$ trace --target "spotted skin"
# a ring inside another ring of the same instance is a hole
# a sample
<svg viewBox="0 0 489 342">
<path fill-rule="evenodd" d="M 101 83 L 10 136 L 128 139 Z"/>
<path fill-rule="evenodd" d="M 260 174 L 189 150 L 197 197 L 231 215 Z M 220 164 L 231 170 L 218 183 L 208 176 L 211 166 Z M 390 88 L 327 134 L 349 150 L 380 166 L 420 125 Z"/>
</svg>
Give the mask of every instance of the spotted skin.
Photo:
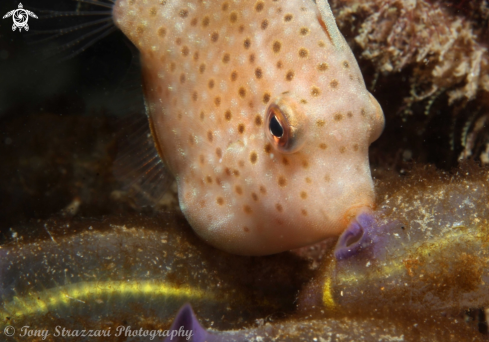
<svg viewBox="0 0 489 342">
<path fill-rule="evenodd" d="M 146 102 L 155 140 L 162 157 L 177 180 L 181 208 L 197 234 L 214 246 L 237 254 L 264 255 L 304 246 L 341 233 L 358 213 L 371 210 L 374 200 L 373 185 L 368 162 L 368 147 L 381 133 L 384 123 L 382 109 L 366 89 L 356 60 L 334 23 L 323 16 L 314 2 L 309 0 L 240 1 L 117 0 L 114 9 L 115 22 L 140 50 Z M 290 150 L 281 149 L 272 139 L 268 111 L 273 105 L 290 113 L 286 122 L 293 131 Z"/>
</svg>

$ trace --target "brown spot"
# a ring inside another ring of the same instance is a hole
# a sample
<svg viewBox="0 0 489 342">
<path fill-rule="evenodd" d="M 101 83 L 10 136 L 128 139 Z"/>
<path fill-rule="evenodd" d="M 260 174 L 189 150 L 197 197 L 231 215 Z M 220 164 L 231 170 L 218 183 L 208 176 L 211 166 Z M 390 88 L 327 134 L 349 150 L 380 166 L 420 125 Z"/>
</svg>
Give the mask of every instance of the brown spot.
<svg viewBox="0 0 489 342">
<path fill-rule="evenodd" d="M 260 0 L 261 1 L 257 1 L 255 5 L 255 11 L 260 12 L 263 10 L 264 6 L 264 2 Z"/>
<path fill-rule="evenodd" d="M 262 194 L 265 195 L 267 192 L 266 188 L 262 185 L 261 185 L 259 189 Z"/>
<path fill-rule="evenodd" d="M 256 68 L 255 71 L 255 75 L 257 79 L 261 79 L 263 75 L 262 69 L 260 68 Z"/>
<path fill-rule="evenodd" d="M 251 40 L 248 38 L 245 39 L 243 44 L 245 49 L 248 49 L 251 45 Z"/>
<path fill-rule="evenodd" d="M 339 149 L 340 153 L 345 153 L 346 149 L 346 147 L 345 146 L 341 146 Z"/>
<path fill-rule="evenodd" d="M 293 15 L 291 14 L 286 14 L 284 17 L 284 21 L 286 22 L 290 22 L 293 18 Z"/>
<path fill-rule="evenodd" d="M 208 26 L 210 22 L 210 18 L 207 16 L 205 16 L 202 21 L 202 25 L 203 27 L 207 27 Z"/>
<path fill-rule="evenodd" d="M 307 160 L 303 160 L 302 163 L 303 168 L 307 169 L 309 166 L 309 164 Z"/>
<path fill-rule="evenodd" d="M 192 97 L 193 101 L 197 101 L 198 97 L 198 94 L 195 90 L 192 95 Z"/>
<path fill-rule="evenodd" d="M 326 63 L 320 63 L 319 65 L 318 63 L 317 69 L 320 71 L 326 71 L 328 68 L 328 64 Z"/>
<path fill-rule="evenodd" d="M 213 79 L 211 79 L 210 81 L 209 79 L 208 85 L 209 89 L 212 89 L 214 87 L 215 83 Z"/>
<path fill-rule="evenodd" d="M 283 65 L 282 61 L 279 60 L 276 65 L 277 68 L 280 69 L 284 66 Z"/>
<path fill-rule="evenodd" d="M 202 155 L 200 155 L 199 158 L 200 163 L 203 164 L 204 164 L 205 160 L 204 156 Z"/>
<path fill-rule="evenodd" d="M 222 152 L 221 148 L 216 148 L 216 151 L 215 151 L 218 158 L 221 158 L 222 156 Z"/>
<path fill-rule="evenodd" d="M 287 81 L 292 81 L 294 77 L 294 72 L 293 70 L 289 70 L 286 75 L 286 77 L 285 77 Z"/>
<path fill-rule="evenodd" d="M 239 170 L 235 170 L 237 169 L 233 170 L 233 173 L 235 177 L 239 177 L 240 173 Z"/>
<path fill-rule="evenodd" d="M 166 32 L 166 28 L 162 27 L 160 27 L 157 31 L 158 36 L 162 38 L 165 37 L 167 30 Z"/>
<path fill-rule="evenodd" d="M 331 81 L 330 84 L 331 88 L 335 89 L 337 88 L 339 84 L 337 80 L 335 79 Z"/>
<path fill-rule="evenodd" d="M 207 176 L 206 179 L 206 180 L 210 185 L 212 182 L 212 177 L 211 176 Z"/>
<path fill-rule="evenodd" d="M 176 64 L 173 62 L 171 62 L 170 65 L 170 71 L 173 72 L 174 72 L 176 68 Z"/>
<path fill-rule="evenodd" d="M 236 11 L 234 11 L 230 13 L 230 21 L 231 23 L 235 23 L 237 20 L 237 18 L 238 16 Z"/>
<path fill-rule="evenodd" d="M 187 17 L 189 12 L 188 9 L 181 9 L 179 12 L 179 16 L 182 18 L 186 18 Z"/>
<path fill-rule="evenodd" d="M 324 150 L 325 148 L 326 150 L 327 146 L 325 143 L 321 143 L 319 146 L 320 148 Z"/>
<path fill-rule="evenodd" d="M 221 99 L 218 95 L 214 100 L 215 105 L 218 107 L 221 103 Z"/>
<path fill-rule="evenodd" d="M 219 205 L 223 205 L 224 203 L 224 199 L 221 197 L 217 197 L 216 201 Z"/>
<path fill-rule="evenodd" d="M 243 98 L 246 96 L 246 89 L 244 87 L 240 87 L 238 92 L 240 97 Z"/>
<path fill-rule="evenodd" d="M 318 40 L 318 46 L 321 47 L 325 47 L 326 45 L 324 41 L 320 40 L 319 42 Z"/>
<path fill-rule="evenodd" d="M 250 161 L 253 165 L 254 164 L 257 162 L 258 157 L 256 152 L 254 151 L 252 151 L 250 155 Z"/>
<path fill-rule="evenodd" d="M 316 97 L 320 95 L 320 89 L 317 87 L 313 86 L 311 89 L 311 96 Z"/>
<path fill-rule="evenodd" d="M 254 63 L 255 59 L 255 54 L 250 54 L 249 58 L 249 62 L 252 64 Z"/>
<path fill-rule="evenodd" d="M 279 203 L 277 203 L 276 206 L 276 208 L 278 212 L 282 212 L 283 210 L 283 208 L 281 204 Z"/>
<path fill-rule="evenodd" d="M 352 112 L 351 111 L 347 112 L 347 114 L 348 118 L 352 118 L 353 116 Z"/>
<path fill-rule="evenodd" d="M 221 9 L 223 10 L 221 11 L 227 11 L 229 7 L 229 4 L 226 2 L 225 1 L 222 5 Z"/>
<path fill-rule="evenodd" d="M 252 212 L 252 210 L 250 206 L 249 205 L 245 205 L 244 204 L 243 209 L 246 214 L 251 214 Z"/>
<path fill-rule="evenodd" d="M 264 152 L 268 154 L 269 153 L 271 152 L 272 148 L 272 147 L 268 142 L 264 147 Z"/>
<path fill-rule="evenodd" d="M 342 114 L 338 113 L 334 115 L 334 120 L 337 121 L 341 121 L 343 118 Z"/>
<path fill-rule="evenodd" d="M 211 41 L 213 42 L 217 42 L 219 38 L 219 33 L 217 32 L 213 32 L 211 35 Z"/>
<path fill-rule="evenodd" d="M 361 111 L 361 116 L 365 117 L 366 116 L 366 112 L 364 108 L 362 108 Z"/>
<path fill-rule="evenodd" d="M 303 48 L 302 48 L 300 49 L 299 50 L 299 57 L 304 58 L 306 58 L 307 57 L 309 53 L 307 49 Z"/>
<path fill-rule="evenodd" d="M 300 193 L 301 198 L 303 199 L 307 199 L 307 192 L 303 191 Z"/>
<path fill-rule="evenodd" d="M 303 216 L 307 216 L 307 210 L 303 209 L 302 208 L 301 212 Z"/>
<path fill-rule="evenodd" d="M 330 176 L 329 175 L 325 175 L 324 179 L 326 182 L 330 182 Z"/>
<path fill-rule="evenodd" d="M 267 19 L 263 20 L 261 24 L 261 28 L 264 30 L 267 28 L 269 23 Z"/>
<path fill-rule="evenodd" d="M 230 59 L 230 55 L 229 53 L 225 53 L 222 59 L 222 62 L 226 64 L 227 63 L 228 63 Z"/>
<path fill-rule="evenodd" d="M 189 48 L 186 46 L 184 46 L 181 51 L 182 55 L 184 56 L 188 56 L 189 52 Z"/>
<path fill-rule="evenodd" d="M 241 123 L 241 124 L 238 125 L 238 132 L 241 134 L 243 134 L 245 130 L 245 125 Z"/>
<path fill-rule="evenodd" d="M 243 191 L 241 187 L 242 186 L 237 185 L 235 188 L 236 193 L 240 195 L 244 192 Z"/>
<path fill-rule="evenodd" d="M 142 35 L 145 30 L 144 26 L 140 25 L 139 24 L 136 28 L 136 34 L 138 35 Z"/>
<path fill-rule="evenodd" d="M 287 185 L 287 181 L 285 177 L 283 176 L 279 176 L 278 181 L 278 185 L 282 187 L 285 187 Z"/>
<path fill-rule="evenodd" d="M 198 22 L 198 19 L 197 18 L 193 18 L 191 21 L 191 26 L 196 26 Z"/>
<path fill-rule="evenodd" d="M 258 195 L 256 193 L 252 192 L 251 195 L 254 201 L 258 201 Z"/>
<path fill-rule="evenodd" d="M 181 45 L 182 41 L 182 39 L 181 38 L 177 38 L 175 41 L 176 45 Z"/>
<path fill-rule="evenodd" d="M 186 77 L 184 73 L 182 73 L 180 77 L 180 81 L 182 84 L 185 83 Z"/>
<path fill-rule="evenodd" d="M 202 200 L 199 202 L 200 208 L 204 208 L 206 203 L 205 204 L 205 200 Z"/>
<path fill-rule="evenodd" d="M 289 161 L 287 157 L 283 157 L 282 162 L 283 164 L 287 166 L 288 164 L 289 166 Z"/>
<path fill-rule="evenodd" d="M 345 62 L 344 60 L 343 65 L 345 68 L 349 68 L 349 64 L 346 60 Z"/>
<path fill-rule="evenodd" d="M 231 176 L 231 170 L 230 169 L 226 167 L 225 169 L 225 173 L 229 176 Z"/>
<path fill-rule="evenodd" d="M 308 177 L 305 178 L 306 183 L 310 184 L 311 182 L 312 184 L 312 180 Z"/>
<path fill-rule="evenodd" d="M 230 110 L 226 110 L 225 114 L 224 115 L 225 119 L 228 121 L 230 121 L 232 117 L 231 111 Z"/>
<path fill-rule="evenodd" d="M 201 110 L 200 115 L 200 119 L 203 121 L 205 117 L 203 110 L 202 112 Z"/>
<path fill-rule="evenodd" d="M 243 33 L 244 31 L 244 27 L 245 26 L 241 25 L 239 27 L 239 33 Z"/>
<path fill-rule="evenodd" d="M 319 127 L 323 127 L 325 124 L 325 120 L 320 119 L 316 121 L 316 125 Z"/>
<path fill-rule="evenodd" d="M 205 64 L 201 64 L 199 67 L 199 71 L 201 74 L 204 73 L 206 66 Z"/>
<path fill-rule="evenodd" d="M 279 53 L 281 49 L 281 43 L 279 41 L 275 41 L 272 46 L 272 48 L 275 53 Z"/>
<path fill-rule="evenodd" d="M 305 27 L 302 27 L 300 30 L 300 35 L 305 36 L 310 32 L 309 28 Z"/>
<path fill-rule="evenodd" d="M 240 167 L 244 167 L 245 164 L 243 160 L 239 160 L 238 163 L 238 164 Z"/>
<path fill-rule="evenodd" d="M 255 125 L 257 126 L 261 126 L 262 124 L 262 119 L 260 115 L 257 115 L 255 118 Z"/>
<path fill-rule="evenodd" d="M 237 77 L 238 76 L 236 71 L 233 71 L 231 74 L 230 79 L 231 77 L 231 81 L 236 81 Z"/>
<path fill-rule="evenodd" d="M 265 104 L 269 102 L 270 98 L 271 95 L 269 93 L 265 93 L 263 96 L 263 101 Z"/>
<path fill-rule="evenodd" d="M 353 146 L 353 150 L 356 151 L 360 150 L 359 149 L 359 145 L 358 144 L 354 144 Z"/>
<path fill-rule="evenodd" d="M 213 135 L 212 131 L 208 131 L 207 136 L 207 137 L 210 143 L 211 142 L 213 141 Z"/>
<path fill-rule="evenodd" d="M 244 232 L 248 232 L 251 230 L 246 226 L 244 227 L 243 228 Z"/>
</svg>

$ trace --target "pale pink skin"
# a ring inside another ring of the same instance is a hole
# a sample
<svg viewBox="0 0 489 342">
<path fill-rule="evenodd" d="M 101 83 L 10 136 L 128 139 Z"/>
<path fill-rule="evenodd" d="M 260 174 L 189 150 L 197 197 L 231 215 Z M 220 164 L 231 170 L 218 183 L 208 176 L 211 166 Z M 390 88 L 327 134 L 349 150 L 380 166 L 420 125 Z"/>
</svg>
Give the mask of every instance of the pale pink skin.
<svg viewBox="0 0 489 342">
<path fill-rule="evenodd" d="M 117 0 L 114 9 L 115 22 L 140 50 L 142 63 L 146 102 L 156 142 L 165 161 L 177 179 L 180 205 L 191 226 L 204 240 L 218 248 L 234 253 L 248 255 L 262 255 L 275 253 L 315 243 L 325 238 L 339 235 L 356 215 L 373 207 L 374 193 L 368 158 L 368 147 L 381 133 L 384 123 L 383 111 L 367 90 L 355 58 L 339 33 L 341 46 L 333 46 L 331 37 L 336 26 L 326 22 L 322 28 L 316 5 L 311 0 L 247 1 L 207 1 Z M 294 109 L 303 132 L 299 140 L 302 147 L 293 153 L 282 153 L 267 138 L 268 125 L 265 121 L 268 106 L 282 96 Z M 278 51 L 276 41 L 281 43 Z"/>
</svg>

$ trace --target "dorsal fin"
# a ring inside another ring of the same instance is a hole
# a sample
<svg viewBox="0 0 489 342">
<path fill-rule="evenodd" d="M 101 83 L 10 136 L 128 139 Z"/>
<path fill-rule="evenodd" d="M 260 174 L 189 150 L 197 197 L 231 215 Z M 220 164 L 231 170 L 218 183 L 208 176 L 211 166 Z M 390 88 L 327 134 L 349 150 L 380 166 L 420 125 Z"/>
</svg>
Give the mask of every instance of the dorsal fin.
<svg viewBox="0 0 489 342">
<path fill-rule="evenodd" d="M 316 0 L 316 4 L 321 15 L 321 18 L 324 23 L 326 27 L 327 32 L 331 39 L 334 46 L 338 49 L 344 49 L 344 46 L 346 43 L 342 35 L 337 26 L 336 21 L 333 14 L 329 4 L 327 0 Z"/>
</svg>

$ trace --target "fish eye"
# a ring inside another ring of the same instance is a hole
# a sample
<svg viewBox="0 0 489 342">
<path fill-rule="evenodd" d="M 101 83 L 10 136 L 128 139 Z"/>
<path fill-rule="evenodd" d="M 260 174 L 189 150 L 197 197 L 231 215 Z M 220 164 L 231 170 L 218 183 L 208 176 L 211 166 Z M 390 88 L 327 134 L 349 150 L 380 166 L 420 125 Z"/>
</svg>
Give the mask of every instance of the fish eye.
<svg viewBox="0 0 489 342">
<path fill-rule="evenodd" d="M 284 95 L 271 103 L 267 110 L 266 123 L 265 128 L 267 137 L 274 147 L 274 148 L 283 153 L 293 153 L 297 151 L 302 147 L 305 140 L 305 129 L 307 121 L 307 117 L 303 113 L 302 109 L 298 103 L 292 99 L 290 95 Z"/>
<path fill-rule="evenodd" d="M 275 115 L 272 115 L 269 124 L 269 128 L 270 132 L 273 136 L 277 138 L 281 138 L 282 137 L 284 132 L 282 126 Z"/>
</svg>

